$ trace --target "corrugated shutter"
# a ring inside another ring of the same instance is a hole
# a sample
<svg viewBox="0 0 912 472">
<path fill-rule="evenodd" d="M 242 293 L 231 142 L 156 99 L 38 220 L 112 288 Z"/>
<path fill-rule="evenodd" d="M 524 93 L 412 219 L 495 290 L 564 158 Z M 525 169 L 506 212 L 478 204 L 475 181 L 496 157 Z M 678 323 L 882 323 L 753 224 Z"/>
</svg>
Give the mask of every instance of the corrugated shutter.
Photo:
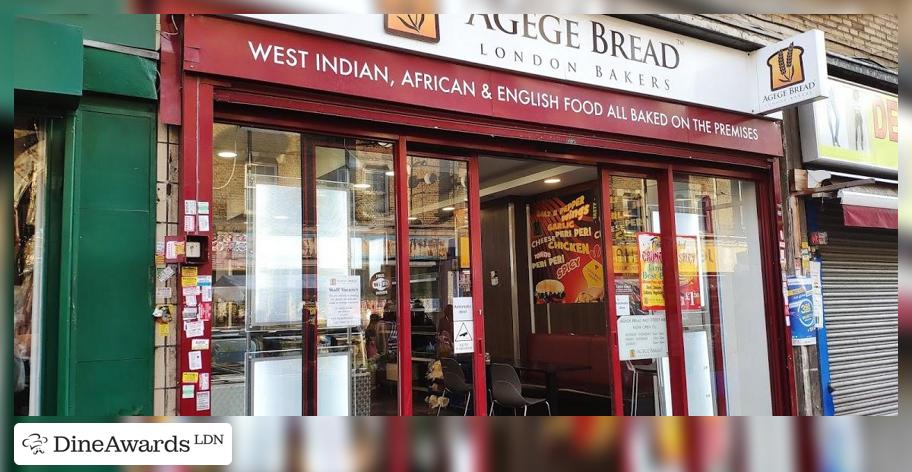
<svg viewBox="0 0 912 472">
<path fill-rule="evenodd" d="M 883 415 L 898 414 L 898 258 L 897 231 L 844 227 L 840 205 L 829 204 L 820 213 L 820 229 L 828 233 L 828 244 L 819 247 L 822 264 L 822 284 L 829 356 L 831 388 L 836 415 Z"/>
</svg>

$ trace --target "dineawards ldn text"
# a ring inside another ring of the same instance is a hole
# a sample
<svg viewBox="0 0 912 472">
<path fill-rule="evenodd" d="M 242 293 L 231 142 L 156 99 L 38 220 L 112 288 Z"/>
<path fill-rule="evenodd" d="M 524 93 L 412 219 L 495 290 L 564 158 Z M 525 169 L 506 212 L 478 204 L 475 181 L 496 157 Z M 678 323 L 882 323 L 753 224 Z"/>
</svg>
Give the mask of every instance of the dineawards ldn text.
<svg viewBox="0 0 912 472">
<path fill-rule="evenodd" d="M 189 453 L 192 442 L 188 439 L 179 439 L 175 434 L 168 439 L 120 439 L 112 435 L 107 440 L 97 439 L 92 440 L 78 439 L 74 436 L 53 436 L 54 452 L 63 453 L 128 453 L 137 452 L 158 453 L 162 452 L 171 453 Z M 206 443 L 197 441 L 197 444 Z"/>
</svg>

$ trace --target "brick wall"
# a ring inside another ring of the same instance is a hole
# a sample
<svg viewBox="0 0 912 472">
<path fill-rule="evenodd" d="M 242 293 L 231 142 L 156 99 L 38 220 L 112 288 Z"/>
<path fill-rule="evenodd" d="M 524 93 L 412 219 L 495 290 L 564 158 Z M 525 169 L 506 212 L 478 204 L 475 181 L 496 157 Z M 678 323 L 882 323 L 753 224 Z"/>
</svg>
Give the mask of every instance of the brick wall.
<svg viewBox="0 0 912 472">
<path fill-rule="evenodd" d="M 682 21 L 761 43 L 771 42 L 814 28 L 819 29 L 825 33 L 828 51 L 848 57 L 867 59 L 894 71 L 898 71 L 899 52 L 898 47 L 898 17 L 894 15 L 868 14 L 846 15 L 821 14 L 797 15 L 774 14 L 719 14 L 715 15 L 662 15 Z"/>
</svg>

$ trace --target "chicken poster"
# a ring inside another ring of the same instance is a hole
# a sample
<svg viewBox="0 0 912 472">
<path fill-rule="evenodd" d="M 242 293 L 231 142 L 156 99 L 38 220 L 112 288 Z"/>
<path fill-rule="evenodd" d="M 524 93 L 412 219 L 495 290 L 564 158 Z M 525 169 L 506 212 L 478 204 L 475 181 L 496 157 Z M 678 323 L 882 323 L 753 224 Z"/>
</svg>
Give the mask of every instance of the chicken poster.
<svg viewBox="0 0 912 472">
<path fill-rule="evenodd" d="M 535 202 L 531 205 L 531 224 L 530 247 L 532 259 L 532 272 L 536 304 L 560 303 L 591 303 L 602 302 L 604 297 L 604 276 L 602 262 L 603 257 L 596 199 L 596 189 L 592 187 L 566 196 L 546 198 Z"/>
</svg>

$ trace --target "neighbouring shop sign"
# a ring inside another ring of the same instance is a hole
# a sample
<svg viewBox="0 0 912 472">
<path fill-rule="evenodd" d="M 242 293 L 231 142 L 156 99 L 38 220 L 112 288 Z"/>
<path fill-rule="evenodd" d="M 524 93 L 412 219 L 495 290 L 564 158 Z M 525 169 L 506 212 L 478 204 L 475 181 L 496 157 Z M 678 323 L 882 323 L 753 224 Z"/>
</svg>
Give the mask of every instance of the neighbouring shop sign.
<svg viewBox="0 0 912 472">
<path fill-rule="evenodd" d="M 802 153 L 804 162 L 864 172 L 872 171 L 883 174 L 896 175 L 898 169 L 899 151 L 899 115 L 898 96 L 836 80 L 831 80 L 829 99 L 801 107 L 799 115 L 802 139 Z"/>
<path fill-rule="evenodd" d="M 637 241 L 639 261 L 640 292 L 643 310 L 665 310 L 661 240 L 659 233 L 639 232 L 637 236 Z M 702 307 L 701 286 L 699 268 L 698 239 L 694 236 L 676 236 L 677 248 L 680 300 L 681 310 L 698 310 Z"/>
<path fill-rule="evenodd" d="M 816 345 L 817 315 L 814 305 L 814 284 L 812 278 L 806 277 L 789 276 L 786 281 L 787 291 L 787 299 L 790 321 L 790 325 L 793 345 Z"/>
<path fill-rule="evenodd" d="M 730 149 L 772 155 L 783 154 L 779 122 L 718 110 L 662 101 L 667 99 L 684 100 L 684 92 L 705 83 L 709 86 L 694 97 L 713 92 L 743 95 L 748 78 L 727 88 L 716 80 L 729 75 L 717 72 L 726 68 L 715 62 L 713 55 L 701 58 L 682 53 L 678 61 L 689 60 L 686 70 L 701 72 L 674 91 L 664 90 L 659 94 L 662 100 L 577 85 L 460 64 L 454 55 L 445 60 L 398 52 L 300 31 L 266 27 L 253 23 L 206 16 L 191 16 L 187 20 L 184 65 L 187 70 L 393 102 L 410 107 L 424 107 L 483 116 Z M 360 23 L 371 16 L 349 16 L 345 24 L 346 31 L 361 31 Z M 623 64 L 614 67 L 641 67 L 642 62 L 613 58 Z M 304 16 L 307 21 L 330 24 L 333 18 L 313 18 Z M 389 36 L 398 40 L 430 44 L 398 36 Z M 463 34 L 457 42 L 467 41 L 473 35 Z M 739 71 L 749 67 L 749 61 L 734 68 Z M 672 70 L 685 70 L 682 63 Z M 630 73 L 639 82 L 640 73 Z M 651 83 L 653 79 L 644 75 L 642 79 Z M 673 69 L 652 65 L 666 71 Z"/>
<path fill-rule="evenodd" d="M 703 105 L 746 113 L 758 113 L 772 108 L 764 108 L 764 95 L 757 96 L 749 85 L 766 79 L 767 64 L 755 61 L 749 53 L 690 37 L 604 15 L 536 14 L 465 14 L 290 15 L 260 14 L 242 15 L 255 19 L 448 59 L 521 73 Z M 799 41 L 805 63 L 816 59 L 818 51 Z M 776 103 L 784 101 L 777 93 Z"/>
<path fill-rule="evenodd" d="M 595 187 L 565 196 L 541 199 L 531 204 L 531 224 L 530 247 L 532 262 L 532 274 L 536 304 L 558 303 L 587 303 L 602 302 L 604 293 L 601 238 L 597 214 L 598 210 L 595 203 L 596 192 Z"/>
</svg>

